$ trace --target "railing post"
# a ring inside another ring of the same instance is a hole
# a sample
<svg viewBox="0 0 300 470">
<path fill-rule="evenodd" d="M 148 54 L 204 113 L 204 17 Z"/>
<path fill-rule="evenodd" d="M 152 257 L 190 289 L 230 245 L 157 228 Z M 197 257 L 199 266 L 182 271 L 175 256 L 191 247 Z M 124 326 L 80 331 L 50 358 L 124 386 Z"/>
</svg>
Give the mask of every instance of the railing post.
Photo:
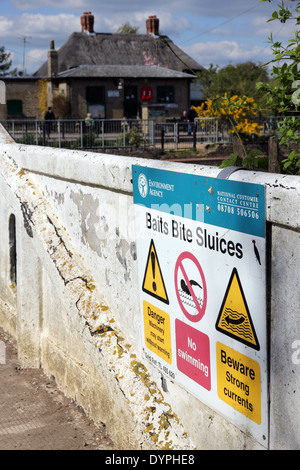
<svg viewBox="0 0 300 470">
<path fill-rule="evenodd" d="M 57 122 L 58 142 L 59 140 L 59 148 L 61 148 L 61 124 L 59 119 Z"/>
<path fill-rule="evenodd" d="M 148 122 L 149 134 L 149 139 L 150 145 L 154 145 L 154 122 L 153 120 L 149 120 Z"/>
<path fill-rule="evenodd" d="M 46 144 L 46 132 L 45 123 L 43 123 L 43 146 L 47 145 Z"/>
<path fill-rule="evenodd" d="M 175 148 L 178 149 L 179 139 L 179 127 L 178 122 L 176 122 L 173 127 L 173 129 L 175 140 Z"/>
<path fill-rule="evenodd" d="M 164 151 L 164 127 L 162 124 L 161 131 L 161 150 Z"/>
<path fill-rule="evenodd" d="M 280 173 L 281 171 L 280 165 L 278 157 L 278 142 L 276 137 L 275 136 L 271 136 L 268 140 L 268 171 L 274 173 Z"/>
</svg>

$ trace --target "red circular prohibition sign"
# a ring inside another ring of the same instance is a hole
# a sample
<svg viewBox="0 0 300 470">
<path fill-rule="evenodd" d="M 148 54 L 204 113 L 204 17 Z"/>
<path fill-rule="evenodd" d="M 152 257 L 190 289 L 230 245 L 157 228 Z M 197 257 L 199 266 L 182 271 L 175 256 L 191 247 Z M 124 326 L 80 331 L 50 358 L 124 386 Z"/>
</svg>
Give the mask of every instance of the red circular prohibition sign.
<svg viewBox="0 0 300 470">
<path fill-rule="evenodd" d="M 198 260 L 192 253 L 188 252 L 182 252 L 178 258 L 175 267 L 175 275 L 174 273 L 175 287 L 176 295 L 180 306 L 184 314 L 189 320 L 193 322 L 197 322 L 201 320 L 204 315 L 206 309 L 207 301 L 207 288 L 205 279 L 203 271 Z M 201 306 L 195 294 L 194 290 L 191 284 L 182 262 L 184 259 L 188 259 L 192 261 L 196 266 L 199 272 L 201 279 L 202 283 L 203 295 L 203 301 Z M 180 269 L 183 275 L 186 284 L 193 299 L 196 308 L 198 313 L 195 315 L 191 315 L 186 309 L 180 297 L 177 281 L 178 277 L 178 270 Z"/>
</svg>

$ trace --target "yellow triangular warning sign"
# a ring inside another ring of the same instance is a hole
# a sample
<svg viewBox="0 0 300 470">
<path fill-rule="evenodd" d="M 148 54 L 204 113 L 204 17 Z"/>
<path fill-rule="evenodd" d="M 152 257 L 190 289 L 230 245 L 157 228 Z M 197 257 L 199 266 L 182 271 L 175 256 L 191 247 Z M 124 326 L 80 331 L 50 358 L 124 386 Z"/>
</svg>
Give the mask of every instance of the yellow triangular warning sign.
<svg viewBox="0 0 300 470">
<path fill-rule="evenodd" d="M 217 320 L 216 325 L 216 329 L 224 334 L 241 342 L 257 350 L 261 349 L 260 348 L 259 344 L 242 287 L 236 268 L 234 268 L 231 275 Z"/>
<path fill-rule="evenodd" d="M 142 289 L 145 292 L 167 304 L 169 304 L 169 301 L 165 286 L 156 251 L 155 246 L 153 240 L 151 240 L 147 261 L 145 271 Z"/>
</svg>

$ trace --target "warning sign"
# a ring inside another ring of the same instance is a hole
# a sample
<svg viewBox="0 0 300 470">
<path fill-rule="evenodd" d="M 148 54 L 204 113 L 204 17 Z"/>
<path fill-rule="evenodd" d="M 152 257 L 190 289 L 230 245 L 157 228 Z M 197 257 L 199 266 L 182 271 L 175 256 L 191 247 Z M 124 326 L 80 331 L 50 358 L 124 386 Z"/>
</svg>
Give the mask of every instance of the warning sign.
<svg viewBox="0 0 300 470">
<path fill-rule="evenodd" d="M 219 398 L 238 411 L 258 424 L 261 424 L 261 385 L 260 368 L 259 363 L 248 357 L 218 342 L 216 343 L 217 359 L 217 388 Z"/>
<path fill-rule="evenodd" d="M 177 366 L 179 370 L 209 391 L 211 388 L 211 378 L 210 355 L 210 343 L 209 338 L 207 335 L 177 319 L 175 320 L 176 333 L 176 342 L 177 362 Z"/>
<path fill-rule="evenodd" d="M 169 305 L 169 301 L 162 274 L 156 251 L 155 246 L 153 240 L 151 240 L 145 271 L 144 278 L 142 286 L 142 290 L 150 295 L 163 302 Z"/>
<path fill-rule="evenodd" d="M 244 294 L 237 270 L 238 269 L 234 268 L 231 275 L 223 301 L 216 324 L 216 329 L 232 338 L 257 350 L 260 349 L 259 343 L 256 334 L 246 300 Z"/>
<path fill-rule="evenodd" d="M 145 301 L 143 303 L 144 322 L 145 340 L 146 347 L 170 364 L 172 363 L 171 346 L 171 342 L 170 319 L 169 315 L 156 307 Z"/>
<path fill-rule="evenodd" d="M 139 318 L 141 346 L 146 359 L 156 368 L 162 376 L 171 380 L 206 406 L 249 435 L 264 447 L 269 440 L 268 359 L 266 240 L 266 202 L 264 185 L 256 184 L 224 178 L 203 176 L 195 174 L 134 165 L 132 171 L 138 277 L 136 290 L 139 294 Z M 185 407 L 190 409 L 196 402 L 188 398 Z M 131 309 L 129 315 L 136 316 L 136 309 Z"/>
<path fill-rule="evenodd" d="M 188 319 L 193 322 L 197 322 L 200 321 L 204 314 L 206 309 L 207 299 L 207 289 L 204 274 L 200 264 L 196 257 L 191 252 L 182 252 L 178 258 L 175 267 L 175 289 L 178 302 L 183 312 Z"/>
</svg>

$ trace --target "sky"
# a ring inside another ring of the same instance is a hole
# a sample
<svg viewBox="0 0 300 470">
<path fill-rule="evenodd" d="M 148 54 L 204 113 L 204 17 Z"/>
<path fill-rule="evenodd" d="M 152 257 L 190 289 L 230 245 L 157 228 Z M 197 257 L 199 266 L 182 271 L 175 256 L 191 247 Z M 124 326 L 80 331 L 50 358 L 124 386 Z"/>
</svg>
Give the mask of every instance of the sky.
<svg viewBox="0 0 300 470">
<path fill-rule="evenodd" d="M 156 15 L 159 19 L 160 33 L 166 35 L 178 46 L 204 67 L 211 65 L 222 67 L 227 65 L 250 61 L 257 63 L 265 63 L 272 58 L 271 48 L 267 41 L 272 32 L 274 39 L 284 41 L 291 37 L 291 24 L 281 24 L 277 21 L 267 22 L 279 2 L 275 1 L 261 3 L 256 0 L 111 0 L 0 0 L 0 46 L 4 46 L 6 52 L 11 52 L 12 67 L 30 74 L 35 72 L 47 59 L 47 54 L 51 40 L 55 40 L 55 47 L 58 51 L 72 33 L 81 31 L 80 18 L 83 12 L 89 11 L 95 16 L 94 25 L 95 32 L 112 33 L 121 25 L 127 22 L 139 28 L 138 33 L 146 34 L 145 22 L 149 15 Z M 291 1 L 289 7 L 294 7 Z"/>
</svg>

